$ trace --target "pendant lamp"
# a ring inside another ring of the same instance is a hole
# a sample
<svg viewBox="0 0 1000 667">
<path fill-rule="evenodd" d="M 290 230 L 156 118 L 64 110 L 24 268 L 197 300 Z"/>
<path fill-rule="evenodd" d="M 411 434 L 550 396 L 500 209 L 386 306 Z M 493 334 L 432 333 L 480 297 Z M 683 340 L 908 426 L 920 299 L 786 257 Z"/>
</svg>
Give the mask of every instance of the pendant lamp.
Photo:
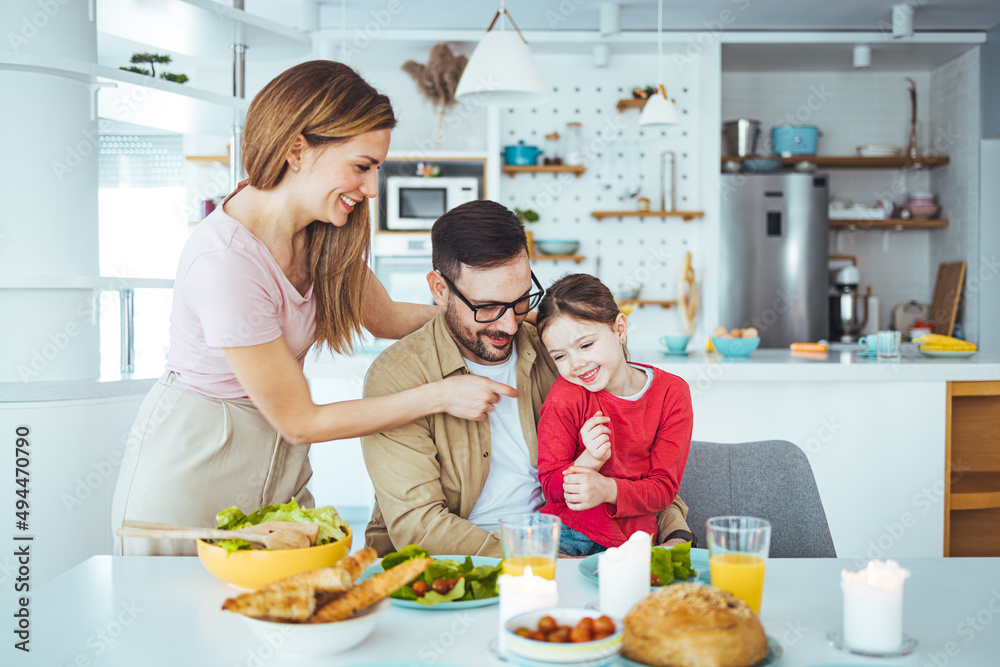
<svg viewBox="0 0 1000 667">
<path fill-rule="evenodd" d="M 493 106 L 509 106 L 535 104 L 545 100 L 547 88 L 528 47 L 526 42 L 502 1 L 500 8 L 496 13 L 484 36 L 474 50 L 466 66 L 456 89 L 455 98 L 463 102 L 476 101 L 481 104 Z M 515 32 L 504 30 L 503 15 L 509 20 Z M 493 30 L 499 19 L 500 29 Z"/>
<path fill-rule="evenodd" d="M 671 125 L 679 123 L 679 116 L 673 101 L 667 96 L 663 81 L 662 28 L 662 22 L 663 0 L 659 0 L 658 7 L 657 33 L 659 74 L 658 79 L 658 89 L 647 101 L 642 110 L 639 121 L 639 126 Z"/>
</svg>

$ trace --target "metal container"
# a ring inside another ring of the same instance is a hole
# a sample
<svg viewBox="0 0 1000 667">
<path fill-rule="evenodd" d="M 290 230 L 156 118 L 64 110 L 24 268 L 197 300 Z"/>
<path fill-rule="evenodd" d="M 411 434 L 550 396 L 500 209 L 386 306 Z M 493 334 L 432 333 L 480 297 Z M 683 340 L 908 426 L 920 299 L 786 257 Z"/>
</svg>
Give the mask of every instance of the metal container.
<svg viewBox="0 0 1000 667">
<path fill-rule="evenodd" d="M 733 156 L 748 157 L 755 155 L 758 141 L 761 130 L 761 123 L 755 120 L 743 119 L 724 122 L 722 128 L 723 150 L 725 155 Z"/>
</svg>

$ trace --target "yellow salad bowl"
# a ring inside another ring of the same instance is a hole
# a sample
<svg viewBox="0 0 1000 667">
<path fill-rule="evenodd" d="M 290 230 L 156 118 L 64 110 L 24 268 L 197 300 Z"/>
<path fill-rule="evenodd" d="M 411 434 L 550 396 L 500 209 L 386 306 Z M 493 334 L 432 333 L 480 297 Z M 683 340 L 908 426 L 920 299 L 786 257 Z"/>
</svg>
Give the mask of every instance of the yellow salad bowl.
<svg viewBox="0 0 1000 667">
<path fill-rule="evenodd" d="M 352 532 L 348 526 L 346 536 L 340 540 L 323 545 L 305 548 L 277 550 L 257 549 L 236 551 L 230 557 L 226 551 L 203 540 L 197 540 L 197 553 L 204 567 L 217 578 L 240 588 L 255 589 L 280 579 L 302 572 L 332 566 L 349 554 L 352 542 Z"/>
</svg>

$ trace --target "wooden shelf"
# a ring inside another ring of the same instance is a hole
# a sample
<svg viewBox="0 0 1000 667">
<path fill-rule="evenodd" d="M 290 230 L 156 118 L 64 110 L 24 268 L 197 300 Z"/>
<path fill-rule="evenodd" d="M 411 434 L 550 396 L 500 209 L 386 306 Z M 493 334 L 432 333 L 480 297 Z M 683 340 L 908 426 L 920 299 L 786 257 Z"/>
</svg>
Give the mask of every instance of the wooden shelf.
<svg viewBox="0 0 1000 667">
<path fill-rule="evenodd" d="M 572 261 L 578 264 L 586 260 L 587 256 L 575 255 L 548 255 L 535 252 L 530 258 L 532 260 L 545 260 L 558 261 L 567 260 Z"/>
<path fill-rule="evenodd" d="M 627 299 L 619 301 L 619 305 L 631 305 L 633 304 L 639 307 L 648 306 L 658 306 L 667 309 L 676 307 L 677 302 L 672 300 L 657 300 L 635 299 Z"/>
<path fill-rule="evenodd" d="M 949 225 L 949 219 L 839 219 L 831 218 L 828 225 L 832 228 L 883 229 L 927 229 L 944 228 Z"/>
<path fill-rule="evenodd" d="M 951 510 L 975 510 L 1000 508 L 1000 472 L 966 472 L 951 485 Z"/>
<path fill-rule="evenodd" d="M 627 98 L 618 100 L 616 107 L 620 113 L 630 109 L 643 109 L 648 99 Z"/>
<path fill-rule="evenodd" d="M 672 217 L 680 217 L 686 222 L 696 218 L 704 217 L 704 211 L 669 211 L 653 210 L 647 211 L 629 210 L 627 211 L 595 211 L 591 213 L 592 217 L 601 220 L 605 218 L 616 218 L 636 217 L 640 218 L 653 217 L 665 218 Z"/>
<path fill-rule="evenodd" d="M 506 165 L 502 167 L 502 172 L 511 177 L 517 174 L 524 173 L 530 173 L 534 174 L 543 173 L 569 173 L 573 174 L 578 178 L 586 171 L 587 167 L 578 165 Z"/>
<path fill-rule="evenodd" d="M 780 159 L 787 166 L 793 166 L 803 162 L 815 163 L 818 168 L 835 169 L 880 169 L 903 168 L 925 168 L 941 166 L 949 163 L 949 156 L 927 156 L 916 158 L 909 158 L 904 156 L 890 157 L 832 156 L 810 155 L 798 155 L 791 157 L 769 156 L 750 157 L 726 156 L 721 157 L 721 163 L 732 162 L 741 162 L 751 159 Z"/>
</svg>

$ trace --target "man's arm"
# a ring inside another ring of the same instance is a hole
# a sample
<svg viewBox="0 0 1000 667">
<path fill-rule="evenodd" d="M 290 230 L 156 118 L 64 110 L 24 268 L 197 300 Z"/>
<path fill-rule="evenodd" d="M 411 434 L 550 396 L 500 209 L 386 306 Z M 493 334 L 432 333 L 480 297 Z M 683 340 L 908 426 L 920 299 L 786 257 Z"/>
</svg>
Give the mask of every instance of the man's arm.
<svg viewBox="0 0 1000 667">
<path fill-rule="evenodd" d="M 408 544 L 418 544 L 434 554 L 463 554 L 499 556 L 502 552 L 498 535 L 487 531 L 453 513 L 448 506 L 441 480 L 441 469 L 432 429 L 434 416 L 429 416 L 379 434 L 362 437 L 362 449 L 368 471 L 374 485 L 378 504 L 394 547 L 399 550 Z M 403 377 L 397 368 L 389 372 L 376 365 L 370 370 L 365 382 L 364 397 L 397 392 L 421 383 L 419 378 Z"/>
</svg>

